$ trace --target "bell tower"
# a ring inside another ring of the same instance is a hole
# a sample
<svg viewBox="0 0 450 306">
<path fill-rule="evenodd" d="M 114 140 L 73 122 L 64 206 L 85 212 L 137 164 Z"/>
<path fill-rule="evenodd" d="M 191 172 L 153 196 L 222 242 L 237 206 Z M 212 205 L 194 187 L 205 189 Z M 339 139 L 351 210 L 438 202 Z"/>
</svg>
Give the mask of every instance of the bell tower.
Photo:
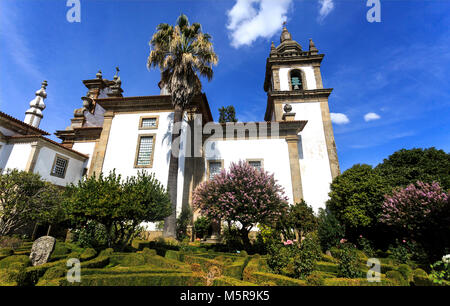
<svg viewBox="0 0 450 306">
<path fill-rule="evenodd" d="M 265 121 L 304 120 L 308 121 L 304 129 L 299 135 L 298 147 L 303 197 L 306 202 L 314 207 L 323 207 L 328 197 L 329 185 L 333 179 L 340 173 L 332 125 L 329 111 L 328 98 L 332 92 L 332 88 L 323 88 L 322 78 L 320 69 L 324 54 L 320 54 L 313 41 L 309 39 L 309 49 L 304 51 L 302 47 L 292 36 L 284 24 L 280 38 L 280 43 L 277 47 L 272 41 L 269 57 L 266 62 L 266 71 L 264 89 L 267 93 L 267 106 L 265 116 Z"/>
</svg>

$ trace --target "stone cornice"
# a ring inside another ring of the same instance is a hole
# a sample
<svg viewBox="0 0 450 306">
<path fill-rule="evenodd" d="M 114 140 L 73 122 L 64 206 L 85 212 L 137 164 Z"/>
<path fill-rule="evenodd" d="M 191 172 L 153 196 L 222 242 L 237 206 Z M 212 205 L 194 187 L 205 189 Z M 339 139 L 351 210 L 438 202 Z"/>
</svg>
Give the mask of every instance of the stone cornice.
<svg viewBox="0 0 450 306">
<path fill-rule="evenodd" d="M 112 97 L 95 99 L 95 102 L 102 106 L 106 110 L 114 113 L 127 112 L 135 112 L 139 111 L 146 112 L 167 110 L 168 111 L 174 111 L 174 107 L 172 103 L 170 95 L 157 95 L 155 96 L 147 96 L 125 97 Z M 202 94 L 195 96 L 193 100 L 192 106 L 202 113 L 203 117 L 205 123 L 213 120 L 212 116 L 206 96 L 203 92 Z"/>
<path fill-rule="evenodd" d="M 308 122 L 305 120 L 298 121 L 260 122 L 247 122 L 225 123 L 216 123 L 208 125 L 209 131 L 203 131 L 203 139 L 216 140 L 252 139 L 285 138 L 291 136 L 295 136 L 300 133 Z M 251 134 L 249 130 L 253 127 L 256 127 L 256 134 Z M 227 135 L 227 128 L 232 130 Z M 238 130 L 245 132 L 239 134 Z M 218 132 L 222 130 L 222 133 Z"/>
<path fill-rule="evenodd" d="M 72 143 L 78 141 L 86 141 L 90 140 L 94 141 L 99 140 L 102 129 L 102 127 L 81 127 L 79 128 L 75 128 L 71 130 L 64 130 L 56 131 L 54 134 L 59 138 L 65 143 L 71 142 Z"/>
</svg>

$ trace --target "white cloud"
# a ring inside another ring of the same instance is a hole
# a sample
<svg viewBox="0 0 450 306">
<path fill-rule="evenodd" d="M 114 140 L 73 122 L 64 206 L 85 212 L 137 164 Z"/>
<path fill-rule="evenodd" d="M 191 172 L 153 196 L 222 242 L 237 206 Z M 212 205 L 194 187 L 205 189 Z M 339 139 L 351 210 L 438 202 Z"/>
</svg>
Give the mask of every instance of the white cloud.
<svg viewBox="0 0 450 306">
<path fill-rule="evenodd" d="M 371 112 L 369 113 L 368 113 L 364 115 L 364 119 L 366 122 L 374 120 L 377 120 L 381 118 L 378 114 Z"/>
<path fill-rule="evenodd" d="M 350 121 L 346 115 L 342 113 L 330 113 L 331 121 L 336 124 L 346 124 L 350 122 Z"/>
<path fill-rule="evenodd" d="M 231 38 L 231 45 L 236 48 L 246 45 L 251 45 L 256 39 L 261 37 L 267 39 L 279 32 L 283 24 L 287 19 L 287 12 L 292 3 L 292 0 L 237 0 L 237 1 L 233 8 L 227 12 L 228 18 L 228 23 L 227 28 L 230 32 L 229 34 Z"/>
<path fill-rule="evenodd" d="M 319 0 L 320 9 L 318 18 L 319 22 L 323 21 L 334 8 L 334 4 L 333 0 Z"/>
</svg>

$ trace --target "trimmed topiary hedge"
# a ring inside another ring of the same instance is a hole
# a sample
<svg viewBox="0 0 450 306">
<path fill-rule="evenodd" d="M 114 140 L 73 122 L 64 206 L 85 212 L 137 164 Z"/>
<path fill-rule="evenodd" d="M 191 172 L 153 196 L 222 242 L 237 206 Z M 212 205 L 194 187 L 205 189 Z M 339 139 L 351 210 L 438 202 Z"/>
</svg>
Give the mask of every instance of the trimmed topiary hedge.
<svg viewBox="0 0 450 306">
<path fill-rule="evenodd" d="M 266 272 L 254 272 L 246 275 L 244 279 L 246 281 L 260 285 L 265 285 L 269 283 L 272 283 L 278 286 L 305 286 L 307 285 L 306 281 L 287 277 L 282 275 L 274 274 Z"/>
<path fill-rule="evenodd" d="M 100 275 L 96 274 L 82 277 L 80 283 L 69 283 L 65 278 L 61 278 L 53 280 L 42 280 L 36 285 L 41 286 L 202 286 L 206 285 L 206 281 L 203 277 L 194 275 L 191 273 L 148 273 L 150 274 L 141 273 L 139 274 L 119 274 L 110 275 L 104 274 Z"/>
<path fill-rule="evenodd" d="M 356 278 L 352 279 L 348 278 L 328 278 L 324 279 L 324 285 L 327 286 L 394 286 L 398 285 L 394 281 L 387 279 L 383 279 L 379 282 L 368 282 L 368 280 L 364 278 Z"/>
<path fill-rule="evenodd" d="M 213 286 L 256 286 L 256 284 L 244 281 L 234 278 L 226 276 L 222 276 L 213 280 Z"/>
</svg>

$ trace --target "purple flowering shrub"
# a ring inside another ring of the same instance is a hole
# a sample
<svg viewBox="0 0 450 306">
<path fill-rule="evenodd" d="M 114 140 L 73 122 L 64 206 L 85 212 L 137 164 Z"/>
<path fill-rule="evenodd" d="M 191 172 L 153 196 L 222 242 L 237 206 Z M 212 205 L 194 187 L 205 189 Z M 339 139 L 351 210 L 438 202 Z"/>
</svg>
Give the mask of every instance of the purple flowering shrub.
<svg viewBox="0 0 450 306">
<path fill-rule="evenodd" d="M 411 184 L 402 189 L 394 190 L 392 195 L 386 195 L 382 208 L 383 212 L 379 221 L 398 228 L 403 232 L 410 234 L 413 237 L 415 233 L 420 232 L 429 222 L 428 218 L 434 211 L 438 210 L 446 204 L 449 199 L 447 194 L 436 181 L 431 184 L 425 183 L 419 181 L 415 184 Z"/>
<path fill-rule="evenodd" d="M 238 222 L 242 225 L 239 232 L 244 243 L 245 247 L 250 247 L 250 242 L 248 236 L 249 231 L 258 223 L 269 225 L 274 224 L 286 210 L 288 206 L 287 199 L 284 194 L 284 189 L 274 180 L 274 175 L 262 170 L 261 171 L 249 165 L 247 162 L 240 161 L 237 163 L 232 163 L 228 172 L 224 169 L 212 179 L 201 183 L 196 189 L 193 194 L 193 204 L 196 209 L 199 209 L 202 215 L 216 222 L 222 221 L 226 221 L 230 227 L 231 222 Z"/>
</svg>

